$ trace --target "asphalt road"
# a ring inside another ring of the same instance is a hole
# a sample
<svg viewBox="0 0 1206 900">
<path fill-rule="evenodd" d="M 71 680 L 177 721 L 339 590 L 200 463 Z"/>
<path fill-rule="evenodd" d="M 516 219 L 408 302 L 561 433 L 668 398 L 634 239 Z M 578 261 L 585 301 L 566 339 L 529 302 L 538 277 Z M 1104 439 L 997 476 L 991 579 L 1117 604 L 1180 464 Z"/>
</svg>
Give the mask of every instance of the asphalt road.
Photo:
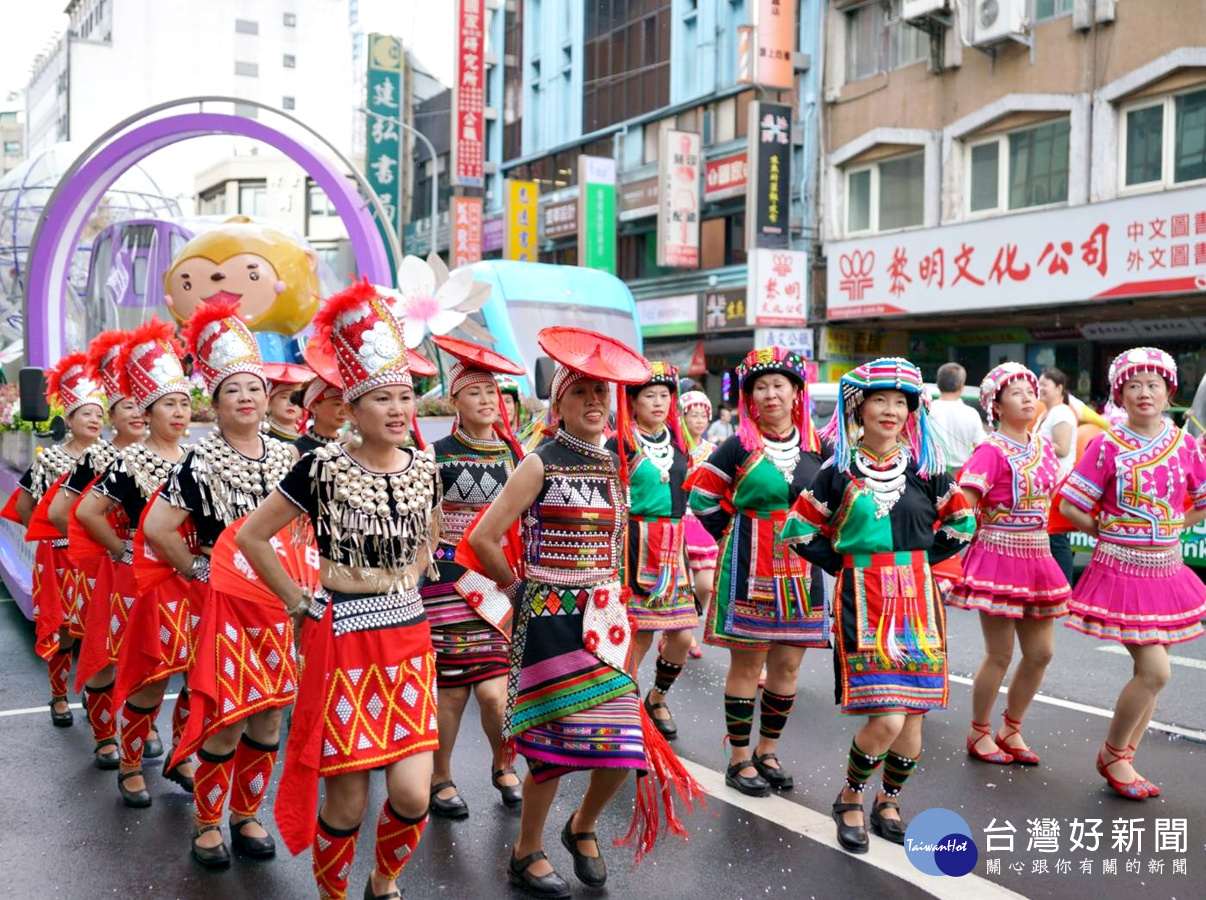
<svg viewBox="0 0 1206 900">
<path fill-rule="evenodd" d="M 972 874 L 961 878 L 931 877 L 915 869 L 902 849 L 873 837 L 871 854 L 855 858 L 836 848 L 828 809 L 842 782 L 846 748 L 858 721 L 842 717 L 833 704 L 831 655 L 825 651 L 807 652 L 797 702 L 780 747 L 780 757 L 796 778 L 796 790 L 777 798 L 749 799 L 724 788 L 721 699 L 727 653 L 711 648 L 689 665 L 670 696 L 681 734 L 675 748 L 712 792 L 706 809 L 689 818 L 690 840 L 668 839 L 635 870 L 631 850 L 609 846 L 627 827 L 633 795 L 631 780 L 599 825 L 611 874 L 606 892 L 576 886 L 575 895 L 621 898 L 912 898 L 916 897 L 1155 898 L 1201 897 L 1206 864 L 1206 792 L 1201 739 L 1152 732 L 1142 751 L 1142 771 L 1165 788 L 1161 799 L 1136 804 L 1108 794 L 1092 763 L 1108 719 L 1091 708 L 1108 708 L 1127 673 L 1128 661 L 1061 627 L 1045 694 L 1027 719 L 1027 734 L 1044 765 L 1034 770 L 976 764 L 962 750 L 971 690 L 957 675 L 972 672 L 981 653 L 976 617 L 952 610 L 949 628 L 953 679 L 950 710 L 929 716 L 924 757 L 903 798 L 907 817 L 938 806 L 964 817 L 981 856 Z M 154 807 L 142 812 L 122 807 L 113 775 L 91 767 L 91 739 L 80 711 L 74 729 L 53 729 L 46 710 L 45 667 L 32 653 L 32 629 L 11 602 L 0 602 L 0 758 L 8 763 L 0 774 L 0 896 L 22 898 L 313 898 L 308 856 L 260 863 L 239 859 L 227 874 L 207 874 L 188 858 L 191 802 L 177 787 L 151 776 Z M 457 749 L 456 777 L 472 811 L 465 822 L 432 821 L 403 879 L 407 898 L 517 897 L 502 877 L 519 815 L 502 807 L 488 781 L 488 752 L 470 707 Z M 1203 731 L 1204 668 L 1179 664 L 1155 718 L 1191 730 Z M 572 880 L 572 863 L 556 837 L 582 789 L 582 777 L 567 778 L 549 819 L 545 845 L 555 866 Z M 1071 849 L 1072 819 L 1101 819 L 1102 844 L 1095 852 Z M 351 882 L 351 896 L 360 897 L 372 859 L 370 822 L 365 829 Z M 1014 852 L 988 851 L 985 830 L 994 821 L 1014 827 Z M 1142 827 L 1142 847 L 1120 852 L 1112 847 L 1116 818 L 1132 833 Z M 1179 657 L 1202 662 L 1202 643 L 1176 649 Z M 374 777 L 371 810 L 383 800 L 383 783 Z M 1184 849 L 1156 849 L 1159 840 L 1184 840 Z M 1049 827 L 1042 819 L 1055 819 L 1059 830 L 1052 853 Z M 1103 865 L 1113 858 L 1118 874 L 1103 874 Z M 1000 874 L 988 874 L 991 859 L 999 860 Z M 1184 837 L 1177 836 L 1178 819 L 1186 820 Z M 650 658 L 642 678 L 653 677 Z"/>
</svg>

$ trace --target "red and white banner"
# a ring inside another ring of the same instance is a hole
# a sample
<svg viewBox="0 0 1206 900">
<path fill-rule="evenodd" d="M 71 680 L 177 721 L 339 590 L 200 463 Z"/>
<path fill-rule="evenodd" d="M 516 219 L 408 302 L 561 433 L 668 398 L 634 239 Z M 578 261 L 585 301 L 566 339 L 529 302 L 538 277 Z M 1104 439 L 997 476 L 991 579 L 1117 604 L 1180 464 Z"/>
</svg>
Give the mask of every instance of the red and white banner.
<svg viewBox="0 0 1206 900">
<path fill-rule="evenodd" d="M 800 251 L 759 248 L 750 251 L 748 256 L 747 321 L 749 326 L 764 327 L 805 326 L 807 322 L 809 273 L 809 253 Z"/>
<path fill-rule="evenodd" d="M 662 129 L 659 159 L 659 176 L 661 196 L 658 226 L 657 261 L 659 266 L 682 268 L 697 268 L 699 264 L 700 234 L 700 181 L 702 157 L 700 134 L 668 129 Z"/>
<path fill-rule="evenodd" d="M 1206 187 L 1157 193 L 1105 202 L 834 243 L 827 246 L 827 299 L 829 320 L 1046 305 L 1123 298 L 1206 292 Z"/>
<path fill-rule="evenodd" d="M 456 62 L 454 80 L 454 99 L 452 117 L 453 184 L 480 188 L 484 183 L 484 100 L 485 92 L 484 75 L 484 0 L 457 0 Z"/>
<path fill-rule="evenodd" d="M 453 218 L 454 224 L 452 258 L 452 269 L 482 260 L 482 236 L 483 202 L 482 198 L 464 197 L 453 197 Z"/>
<path fill-rule="evenodd" d="M 733 197 L 744 195 L 746 191 L 748 154 L 741 152 L 707 161 L 705 165 L 704 198 L 705 202 L 714 202 Z"/>
</svg>

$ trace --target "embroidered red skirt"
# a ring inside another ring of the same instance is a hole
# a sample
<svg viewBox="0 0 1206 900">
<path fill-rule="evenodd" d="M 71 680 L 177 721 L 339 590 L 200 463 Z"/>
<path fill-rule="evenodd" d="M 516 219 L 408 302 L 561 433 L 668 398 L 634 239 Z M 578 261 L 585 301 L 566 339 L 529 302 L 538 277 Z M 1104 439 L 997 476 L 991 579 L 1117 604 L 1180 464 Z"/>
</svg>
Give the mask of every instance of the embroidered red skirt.
<svg viewBox="0 0 1206 900">
<path fill-rule="evenodd" d="M 68 559 L 65 539 L 39 541 L 35 551 L 35 562 L 32 581 L 32 594 L 36 641 L 35 650 L 41 658 L 48 659 L 58 653 L 60 648 L 60 629 L 69 622 L 69 610 L 78 603 L 75 597 L 79 575 Z"/>
<path fill-rule="evenodd" d="M 118 675 L 114 702 L 122 702 L 147 686 L 188 670 L 191 662 L 191 636 L 194 620 L 190 610 L 190 585 L 170 568 L 166 570 L 158 582 L 150 584 L 145 580 L 139 581 L 136 599 L 130 607 L 118 650 Z"/>
<path fill-rule="evenodd" d="M 362 595 L 319 592 L 302 629 L 303 673 L 286 749 L 285 766 L 273 811 L 284 842 L 295 855 L 312 845 L 317 813 L 318 779 L 386 765 L 416 753 L 433 752 L 438 746 L 436 668 L 430 630 L 417 589 L 391 595 Z"/>
<path fill-rule="evenodd" d="M 83 684 L 107 666 L 117 664 L 122 640 L 137 592 L 132 564 L 115 562 L 106 556 L 100 563 L 87 607 L 80 652 L 76 670 L 76 690 L 82 690 Z"/>
<path fill-rule="evenodd" d="M 188 671 L 189 718 L 183 735 L 173 755 L 179 761 L 194 753 L 215 733 L 254 714 L 292 704 L 297 690 L 297 665 L 292 623 L 282 604 L 277 608 L 235 597 L 215 588 L 207 582 L 195 580 L 191 583 L 189 602 L 199 622 L 193 630 L 194 644 L 192 664 Z"/>
</svg>

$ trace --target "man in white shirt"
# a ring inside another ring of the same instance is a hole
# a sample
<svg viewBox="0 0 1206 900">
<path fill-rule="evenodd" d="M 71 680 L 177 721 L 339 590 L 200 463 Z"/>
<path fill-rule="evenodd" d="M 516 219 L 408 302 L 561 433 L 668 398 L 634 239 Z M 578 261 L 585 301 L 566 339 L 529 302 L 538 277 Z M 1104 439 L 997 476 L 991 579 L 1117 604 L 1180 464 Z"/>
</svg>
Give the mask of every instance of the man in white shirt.
<svg viewBox="0 0 1206 900">
<path fill-rule="evenodd" d="M 965 369 L 957 363 L 950 362 L 941 366 L 937 372 L 936 381 L 941 397 L 932 403 L 929 415 L 930 423 L 935 429 L 946 451 L 948 468 L 953 472 L 965 464 L 974 447 L 985 439 L 986 435 L 982 421 L 977 411 L 963 402 L 961 396 L 967 377 Z"/>
</svg>

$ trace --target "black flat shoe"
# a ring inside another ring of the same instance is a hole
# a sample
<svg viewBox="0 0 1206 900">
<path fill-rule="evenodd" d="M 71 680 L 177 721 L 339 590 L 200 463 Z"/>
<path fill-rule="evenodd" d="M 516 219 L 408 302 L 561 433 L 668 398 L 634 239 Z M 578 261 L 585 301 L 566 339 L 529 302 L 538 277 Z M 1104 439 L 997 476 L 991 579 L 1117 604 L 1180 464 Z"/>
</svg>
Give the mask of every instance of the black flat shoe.
<svg viewBox="0 0 1206 900">
<path fill-rule="evenodd" d="M 197 846 L 196 839 L 206 832 L 222 830 L 220 825 L 206 825 L 195 830 L 192 836 L 191 849 L 191 854 L 194 860 L 207 869 L 218 870 L 229 868 L 231 861 L 230 851 L 224 842 L 214 847 L 205 848 Z"/>
<path fill-rule="evenodd" d="M 503 785 L 499 782 L 504 775 L 517 775 L 514 768 L 508 766 L 493 772 L 491 777 L 493 785 L 500 793 L 503 804 L 510 809 L 522 806 L 523 798 L 520 785 Z"/>
<path fill-rule="evenodd" d="M 897 801 L 889 798 L 879 802 L 874 803 L 870 818 L 870 826 L 872 831 L 881 837 L 891 842 L 903 845 L 908 824 L 902 820 L 881 818 L 880 810 L 889 807 L 899 810 L 899 805 Z"/>
<path fill-rule="evenodd" d="M 568 900 L 572 895 L 569 885 L 556 871 L 540 876 L 531 875 L 527 870 L 536 861 L 547 858 L 543 851 L 538 850 L 520 859 L 515 858 L 513 849 L 508 868 L 509 883 L 513 886 L 521 888 L 530 895 L 551 900 Z"/>
<path fill-rule="evenodd" d="M 129 772 L 118 774 L 118 787 L 123 801 L 127 807 L 136 808 L 149 808 L 152 804 L 152 797 L 146 789 L 138 790 L 131 790 L 125 787 L 124 782 L 132 777 L 142 775 L 141 769 Z"/>
<path fill-rule="evenodd" d="M 748 796 L 763 797 L 770 795 L 771 789 L 769 782 L 760 775 L 750 776 L 745 776 L 738 774 L 743 768 L 756 767 L 751 760 L 740 760 L 730 764 L 726 770 L 725 779 L 726 785 Z"/>
<path fill-rule="evenodd" d="M 94 750 L 94 763 L 100 770 L 117 770 L 120 765 L 120 756 L 117 750 L 117 741 L 113 739 L 108 739 L 97 744 Z"/>
<path fill-rule="evenodd" d="M 179 786 L 185 791 L 190 794 L 194 792 L 195 784 L 195 780 L 193 776 L 189 776 L 182 773 L 179 767 L 184 763 L 178 763 L 175 767 L 168 768 L 169 759 L 165 759 L 163 766 L 163 777 L 168 780 L 173 782 Z"/>
<path fill-rule="evenodd" d="M 794 789 L 794 781 L 793 776 L 786 772 L 780 767 L 772 767 L 766 764 L 766 760 L 780 761 L 775 753 L 769 753 L 761 755 L 754 753 L 752 757 L 752 761 L 759 774 L 770 784 L 771 788 L 777 791 L 788 791 Z"/>
<path fill-rule="evenodd" d="M 673 718 L 664 702 L 651 703 L 648 694 L 644 698 L 644 706 L 650 718 L 659 732 L 669 741 L 676 739 L 678 733 L 676 724 Z M 653 711 L 663 708 L 667 713 L 667 718 L 663 719 L 656 716 Z"/>
<path fill-rule="evenodd" d="M 588 887 L 597 888 L 605 885 L 607 878 L 607 871 L 595 832 L 573 833 L 571 828 L 575 812 L 566 823 L 561 834 L 561 841 L 573 857 L 575 876 Z M 593 840 L 599 848 L 600 855 L 596 857 L 588 857 L 578 850 L 578 841 Z"/>
<path fill-rule="evenodd" d="M 380 895 L 373 893 L 372 878 L 370 873 L 369 881 L 366 885 L 364 896 L 364 900 L 394 900 L 394 898 L 401 900 L 403 895 L 400 890 L 396 889 L 385 894 Z"/>
<path fill-rule="evenodd" d="M 65 728 L 73 725 L 74 719 L 72 711 L 68 708 L 66 712 L 57 712 L 54 708 L 55 704 L 61 702 L 67 702 L 67 696 L 52 697 L 49 704 L 50 708 L 50 716 L 52 723 L 55 727 Z"/>
<path fill-rule="evenodd" d="M 270 834 L 263 837 L 251 837 L 244 835 L 242 830 L 248 823 L 262 824 L 256 817 L 250 817 L 235 823 L 232 818 L 229 822 L 232 849 L 235 853 L 257 859 L 268 859 L 275 856 L 275 843 Z"/>
<path fill-rule="evenodd" d="M 143 752 L 143 757 L 147 759 L 154 759 L 163 756 L 164 752 L 164 747 L 158 735 L 154 733 L 146 741 Z"/>
<path fill-rule="evenodd" d="M 443 799 L 437 796 L 439 792 L 449 787 L 456 788 L 455 784 L 451 781 L 444 781 L 432 786 L 430 795 L 431 812 L 440 817 L 457 820 L 467 818 L 470 813 L 466 801 L 457 793 L 452 798 Z"/>
<path fill-rule="evenodd" d="M 865 812 L 862 803 L 847 803 L 842 801 L 840 792 L 832 807 L 832 814 L 837 827 L 837 839 L 840 845 L 849 852 L 860 854 L 868 853 L 869 847 L 869 840 L 865 826 L 861 824 L 853 826 L 844 824 L 842 813 L 853 811 Z"/>
</svg>

